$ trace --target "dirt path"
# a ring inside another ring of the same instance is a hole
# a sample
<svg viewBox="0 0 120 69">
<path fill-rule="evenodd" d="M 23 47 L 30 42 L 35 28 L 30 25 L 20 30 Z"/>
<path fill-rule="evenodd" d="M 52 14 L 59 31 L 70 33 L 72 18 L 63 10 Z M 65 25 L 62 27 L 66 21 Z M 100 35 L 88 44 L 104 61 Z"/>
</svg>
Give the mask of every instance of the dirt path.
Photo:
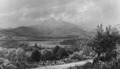
<svg viewBox="0 0 120 69">
<path fill-rule="evenodd" d="M 93 60 L 91 59 L 89 60 L 87 60 L 78 62 L 66 64 L 62 65 L 58 65 L 50 66 L 43 67 L 33 68 L 36 69 L 66 69 L 70 67 L 78 66 L 82 65 L 81 66 L 87 63 L 88 62 L 93 62 Z"/>
</svg>

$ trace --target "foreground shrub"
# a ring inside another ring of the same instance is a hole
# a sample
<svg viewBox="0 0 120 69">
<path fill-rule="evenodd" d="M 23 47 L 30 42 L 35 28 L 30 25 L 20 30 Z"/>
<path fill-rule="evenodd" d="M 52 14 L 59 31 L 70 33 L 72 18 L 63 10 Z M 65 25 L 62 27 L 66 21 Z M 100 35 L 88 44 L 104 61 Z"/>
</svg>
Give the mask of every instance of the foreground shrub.
<svg viewBox="0 0 120 69">
<path fill-rule="evenodd" d="M 0 58 L 0 69 L 17 69 L 17 66 L 16 66 L 9 61 L 9 60 L 4 58 Z"/>
<path fill-rule="evenodd" d="M 0 47 L 0 57 L 5 58 L 7 53 L 8 53 L 8 49 Z"/>
<path fill-rule="evenodd" d="M 15 62 L 15 59 L 14 61 L 16 54 L 16 49 L 10 49 L 7 54 L 6 57 L 10 62 Z"/>
<path fill-rule="evenodd" d="M 79 60 L 83 60 L 84 59 L 83 55 L 83 51 L 78 51 L 80 52 L 74 52 L 71 56 L 70 54 L 69 58 L 76 60 L 75 59 Z"/>
<path fill-rule="evenodd" d="M 11 63 L 12 64 L 16 66 L 17 66 L 18 69 L 24 69 L 28 66 L 26 66 L 27 64 L 27 60 L 26 62 L 27 58 L 27 57 L 24 50 L 20 48 L 16 49 L 12 49 L 9 51 L 8 52 L 7 56 L 6 57 Z"/>
</svg>

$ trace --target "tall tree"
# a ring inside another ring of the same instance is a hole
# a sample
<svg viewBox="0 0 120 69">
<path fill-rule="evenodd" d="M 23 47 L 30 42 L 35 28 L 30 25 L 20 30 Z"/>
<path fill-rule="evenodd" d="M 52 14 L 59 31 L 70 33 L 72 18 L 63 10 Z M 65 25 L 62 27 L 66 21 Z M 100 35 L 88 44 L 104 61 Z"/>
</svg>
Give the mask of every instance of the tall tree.
<svg viewBox="0 0 120 69">
<path fill-rule="evenodd" d="M 118 53 L 116 51 L 117 40 L 118 41 L 120 37 L 119 35 L 119 31 L 118 33 L 117 29 L 113 28 L 110 26 L 106 27 L 106 29 L 103 29 L 103 26 L 101 25 L 97 27 L 97 32 L 93 39 L 91 40 L 90 45 L 97 55 L 97 59 L 100 59 L 100 57 L 104 57 L 104 59 L 107 57 L 107 59 L 110 58 L 110 60 L 113 58 L 117 58 L 114 56 L 111 55 Z M 106 56 L 110 56 L 108 57 Z M 110 53 L 112 54 L 109 54 Z"/>
</svg>

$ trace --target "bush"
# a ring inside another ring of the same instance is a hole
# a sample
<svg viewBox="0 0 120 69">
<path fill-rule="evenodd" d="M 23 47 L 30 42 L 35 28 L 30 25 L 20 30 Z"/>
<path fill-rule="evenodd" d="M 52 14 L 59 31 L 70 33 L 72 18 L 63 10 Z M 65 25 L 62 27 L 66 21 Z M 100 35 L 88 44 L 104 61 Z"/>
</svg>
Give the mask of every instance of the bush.
<svg viewBox="0 0 120 69">
<path fill-rule="evenodd" d="M 69 49 L 65 48 L 66 52 L 70 55 L 74 53 L 74 50 L 67 48 Z"/>
<path fill-rule="evenodd" d="M 57 59 L 61 59 L 67 57 L 68 56 L 68 52 L 63 48 L 61 48 L 57 51 L 56 55 Z"/>
<path fill-rule="evenodd" d="M 27 60 L 26 62 L 27 58 L 26 54 L 24 50 L 20 48 L 17 49 L 13 49 L 9 50 L 6 58 L 14 65 L 17 66 L 18 69 L 24 69 L 28 66 L 26 66 Z"/>
<path fill-rule="evenodd" d="M 8 53 L 8 49 L 0 47 L 0 57 L 5 58 L 7 53 Z"/>
<path fill-rule="evenodd" d="M 10 49 L 7 54 L 6 57 L 10 62 L 15 62 L 14 57 L 15 59 L 16 53 L 16 49 Z"/>
<path fill-rule="evenodd" d="M 50 51 L 47 50 L 43 51 L 43 52 L 41 56 L 41 60 L 45 60 L 43 61 L 50 60 L 56 60 L 56 58 L 55 54 L 54 54 Z"/>
<path fill-rule="evenodd" d="M 71 56 L 70 54 L 69 58 L 76 60 L 75 59 L 79 60 L 83 60 L 84 59 L 83 56 L 83 51 L 79 51 L 81 52 L 74 52 Z"/>
</svg>

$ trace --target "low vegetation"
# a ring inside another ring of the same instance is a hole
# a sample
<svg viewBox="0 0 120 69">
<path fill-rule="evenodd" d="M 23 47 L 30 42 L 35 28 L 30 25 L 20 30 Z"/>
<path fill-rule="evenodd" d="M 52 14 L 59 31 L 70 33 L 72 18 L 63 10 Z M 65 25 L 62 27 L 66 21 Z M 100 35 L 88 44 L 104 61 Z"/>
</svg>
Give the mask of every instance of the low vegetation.
<svg viewBox="0 0 120 69">
<path fill-rule="evenodd" d="M 112 26 L 106 27 L 106 29 L 103 29 L 102 25 L 101 25 L 99 26 L 98 26 L 96 35 L 88 42 L 88 46 L 90 46 L 94 51 L 96 55 L 95 55 L 93 63 L 88 63 L 83 66 L 77 66 L 68 68 L 71 69 L 120 69 L 120 63 L 118 57 L 119 59 L 118 54 L 117 50 L 116 52 L 117 47 L 119 44 L 120 36 L 119 31 L 115 28 L 110 27 Z"/>
<path fill-rule="evenodd" d="M 104 30 L 101 24 L 100 26 L 98 26 L 96 34 L 94 37 L 80 38 L 76 39 L 64 40 L 59 43 L 61 44 L 59 45 L 54 46 L 56 47 L 50 48 L 44 48 L 39 45 L 36 42 L 34 46 L 30 46 L 26 43 L 19 43 L 19 41 L 11 40 L 4 42 L 0 49 L 0 68 L 9 69 L 26 69 L 33 68 L 39 66 L 57 65 L 74 62 L 76 62 L 89 59 L 94 59 L 93 63 L 88 63 L 83 66 L 77 66 L 68 68 L 71 69 L 120 69 L 120 60 L 118 56 L 119 54 L 117 50 L 116 50 L 120 43 L 120 35 L 118 30 L 109 26 L 110 27 L 106 27 Z M 60 45 L 69 45 L 71 46 L 61 47 Z"/>
</svg>

